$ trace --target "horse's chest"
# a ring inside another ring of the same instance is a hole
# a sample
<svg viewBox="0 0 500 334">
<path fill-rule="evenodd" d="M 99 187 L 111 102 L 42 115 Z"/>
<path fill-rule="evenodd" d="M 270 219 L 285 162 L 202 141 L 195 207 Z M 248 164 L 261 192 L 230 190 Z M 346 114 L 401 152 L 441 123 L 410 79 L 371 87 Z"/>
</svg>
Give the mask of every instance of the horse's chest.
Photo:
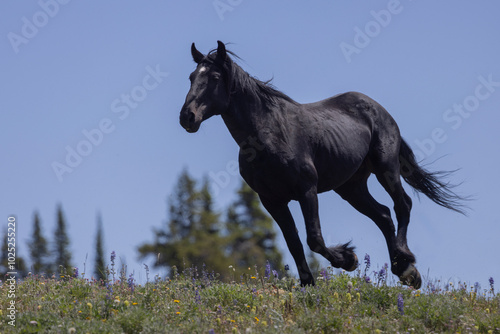
<svg viewBox="0 0 500 334">
<path fill-rule="evenodd" d="M 240 163 L 240 171 L 242 176 L 249 185 L 260 195 L 286 200 L 290 200 L 296 197 L 296 191 L 295 186 L 300 176 L 300 171 L 296 159 L 284 152 L 280 154 L 272 154 L 268 151 L 254 152 L 245 152 L 242 150 L 239 157 Z"/>
</svg>

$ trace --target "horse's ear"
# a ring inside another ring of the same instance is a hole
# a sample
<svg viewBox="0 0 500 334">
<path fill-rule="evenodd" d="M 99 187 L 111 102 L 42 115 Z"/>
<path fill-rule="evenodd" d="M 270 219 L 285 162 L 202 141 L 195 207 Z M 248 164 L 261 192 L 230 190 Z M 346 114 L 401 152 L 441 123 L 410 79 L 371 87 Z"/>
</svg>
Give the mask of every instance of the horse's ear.
<svg viewBox="0 0 500 334">
<path fill-rule="evenodd" d="M 191 53 L 194 61 L 198 64 L 201 62 L 204 57 L 204 56 L 201 52 L 196 49 L 194 41 L 191 46 Z"/>
<path fill-rule="evenodd" d="M 223 42 L 219 41 L 217 41 L 218 45 L 217 52 L 217 59 L 221 61 L 223 64 L 226 59 L 227 54 L 226 50 L 225 45 Z"/>
</svg>

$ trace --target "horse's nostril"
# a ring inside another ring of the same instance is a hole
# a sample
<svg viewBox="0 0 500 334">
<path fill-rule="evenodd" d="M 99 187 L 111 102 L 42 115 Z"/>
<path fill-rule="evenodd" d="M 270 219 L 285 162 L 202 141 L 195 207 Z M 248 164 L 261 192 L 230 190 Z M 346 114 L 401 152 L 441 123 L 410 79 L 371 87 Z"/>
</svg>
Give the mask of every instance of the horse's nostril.
<svg viewBox="0 0 500 334">
<path fill-rule="evenodd" d="M 189 112 L 188 115 L 188 123 L 192 124 L 193 123 L 195 122 L 195 114 L 193 112 Z"/>
</svg>

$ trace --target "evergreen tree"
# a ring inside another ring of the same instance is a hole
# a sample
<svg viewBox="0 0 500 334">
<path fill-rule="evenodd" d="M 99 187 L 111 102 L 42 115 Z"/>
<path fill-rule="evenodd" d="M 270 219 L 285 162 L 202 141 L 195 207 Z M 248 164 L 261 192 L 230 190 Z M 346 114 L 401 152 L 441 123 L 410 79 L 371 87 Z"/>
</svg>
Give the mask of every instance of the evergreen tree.
<svg viewBox="0 0 500 334">
<path fill-rule="evenodd" d="M 241 186 L 237 193 L 239 198 L 230 206 L 227 216 L 228 243 L 227 250 L 233 262 L 237 267 L 244 268 L 252 267 L 256 265 L 261 268 L 265 266 L 268 260 L 273 269 L 283 269 L 282 256 L 276 244 L 276 233 L 274 229 L 274 220 L 263 211 L 257 194 L 243 181 Z"/>
<path fill-rule="evenodd" d="M 54 235 L 54 266 L 53 271 L 58 273 L 60 269 L 67 274 L 71 274 L 73 272 L 73 268 L 71 264 L 71 252 L 69 251 L 69 247 L 70 241 L 66 231 L 66 223 L 62 209 L 60 204 L 57 209 L 57 222 L 56 229 Z"/>
<path fill-rule="evenodd" d="M 49 259 L 50 255 L 46 238 L 43 236 L 41 224 L 38 212 L 34 212 L 33 228 L 33 232 L 32 237 L 29 243 L 29 247 L 32 271 L 36 274 L 50 274 L 50 270 Z"/>
<path fill-rule="evenodd" d="M 103 229 L 101 216 L 99 214 L 97 221 L 96 243 L 95 254 L 94 279 L 95 278 L 98 280 L 102 280 L 106 279 L 106 266 L 104 256 L 103 233 Z"/>
<path fill-rule="evenodd" d="M 169 220 L 164 229 L 154 231 L 155 239 L 153 243 L 143 244 L 139 249 L 141 258 L 153 254 L 156 258 L 155 267 L 170 267 L 175 266 L 180 269 L 205 265 L 207 269 L 223 274 L 227 272 L 228 260 L 224 255 L 224 240 L 219 233 L 221 229 L 220 222 L 220 215 L 213 210 L 213 204 L 208 182 L 206 178 L 200 190 L 197 190 L 196 182 L 185 169 L 180 176 L 173 193 L 169 200 Z"/>
<path fill-rule="evenodd" d="M 7 272 L 17 272 L 16 278 L 26 276 L 26 264 L 24 260 L 19 253 L 19 247 L 16 241 L 8 240 L 12 238 L 8 235 L 8 230 L 6 227 L 2 242 L 0 258 L 0 277 L 4 277 Z M 9 261 L 9 256 L 13 257 L 12 256 L 13 254 L 15 258 L 14 267 L 11 267 L 11 263 Z M 12 251 L 10 251 L 9 248 L 16 248 Z M 16 247 L 12 247 L 13 241 Z"/>
</svg>

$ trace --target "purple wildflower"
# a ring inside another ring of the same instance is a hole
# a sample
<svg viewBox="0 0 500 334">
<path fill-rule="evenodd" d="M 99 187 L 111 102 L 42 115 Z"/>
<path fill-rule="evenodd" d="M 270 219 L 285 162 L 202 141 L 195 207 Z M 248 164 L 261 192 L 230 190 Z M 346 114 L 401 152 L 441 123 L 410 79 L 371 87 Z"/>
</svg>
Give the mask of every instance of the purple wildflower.
<svg viewBox="0 0 500 334">
<path fill-rule="evenodd" d="M 106 284 L 107 291 L 106 295 L 106 299 L 111 300 L 113 296 L 113 290 L 112 286 L 108 281 Z"/>
<path fill-rule="evenodd" d="M 365 264 L 365 273 L 369 270 L 371 263 L 369 254 L 365 254 L 364 260 Z"/>
<path fill-rule="evenodd" d="M 267 261 L 265 268 L 264 278 L 267 279 L 270 277 L 271 271 L 271 267 L 269 261 Z"/>
<path fill-rule="evenodd" d="M 112 251 L 111 254 L 111 264 L 114 268 L 115 262 L 114 263 L 116 256 L 116 255 L 115 251 Z"/>
<path fill-rule="evenodd" d="M 276 280 L 277 278 L 278 280 L 278 272 L 276 270 L 272 270 L 272 274 Z"/>
<path fill-rule="evenodd" d="M 132 272 L 129 276 L 128 281 L 127 279 L 128 285 L 128 286 L 131 290 L 131 292 L 134 292 L 135 288 L 135 282 L 134 282 L 135 280 L 133 276 L 133 274 Z"/>
<path fill-rule="evenodd" d="M 494 291 L 494 281 L 493 277 L 490 277 L 489 279 L 490 287 L 492 291 L 493 293 Z"/>
<path fill-rule="evenodd" d="M 404 315 L 404 302 L 403 295 L 401 294 L 399 294 L 397 299 L 397 303 L 398 309 L 401 315 Z"/>
<path fill-rule="evenodd" d="M 74 270 L 74 277 L 77 278 L 78 278 L 79 274 L 79 271 L 77 267 L 75 267 Z"/>
<path fill-rule="evenodd" d="M 289 271 L 290 269 L 288 264 L 286 264 L 284 268 L 286 270 L 284 271 Z"/>
<path fill-rule="evenodd" d="M 195 291 L 195 301 L 197 304 L 201 304 L 201 297 L 197 288 Z"/>
<path fill-rule="evenodd" d="M 330 277 L 327 270 L 326 269 L 322 269 L 320 273 L 321 275 L 324 279 L 324 280 L 328 282 L 328 281 L 330 278 Z"/>
<path fill-rule="evenodd" d="M 379 280 L 384 280 L 386 274 L 386 270 L 385 265 L 378 273 Z"/>
</svg>

